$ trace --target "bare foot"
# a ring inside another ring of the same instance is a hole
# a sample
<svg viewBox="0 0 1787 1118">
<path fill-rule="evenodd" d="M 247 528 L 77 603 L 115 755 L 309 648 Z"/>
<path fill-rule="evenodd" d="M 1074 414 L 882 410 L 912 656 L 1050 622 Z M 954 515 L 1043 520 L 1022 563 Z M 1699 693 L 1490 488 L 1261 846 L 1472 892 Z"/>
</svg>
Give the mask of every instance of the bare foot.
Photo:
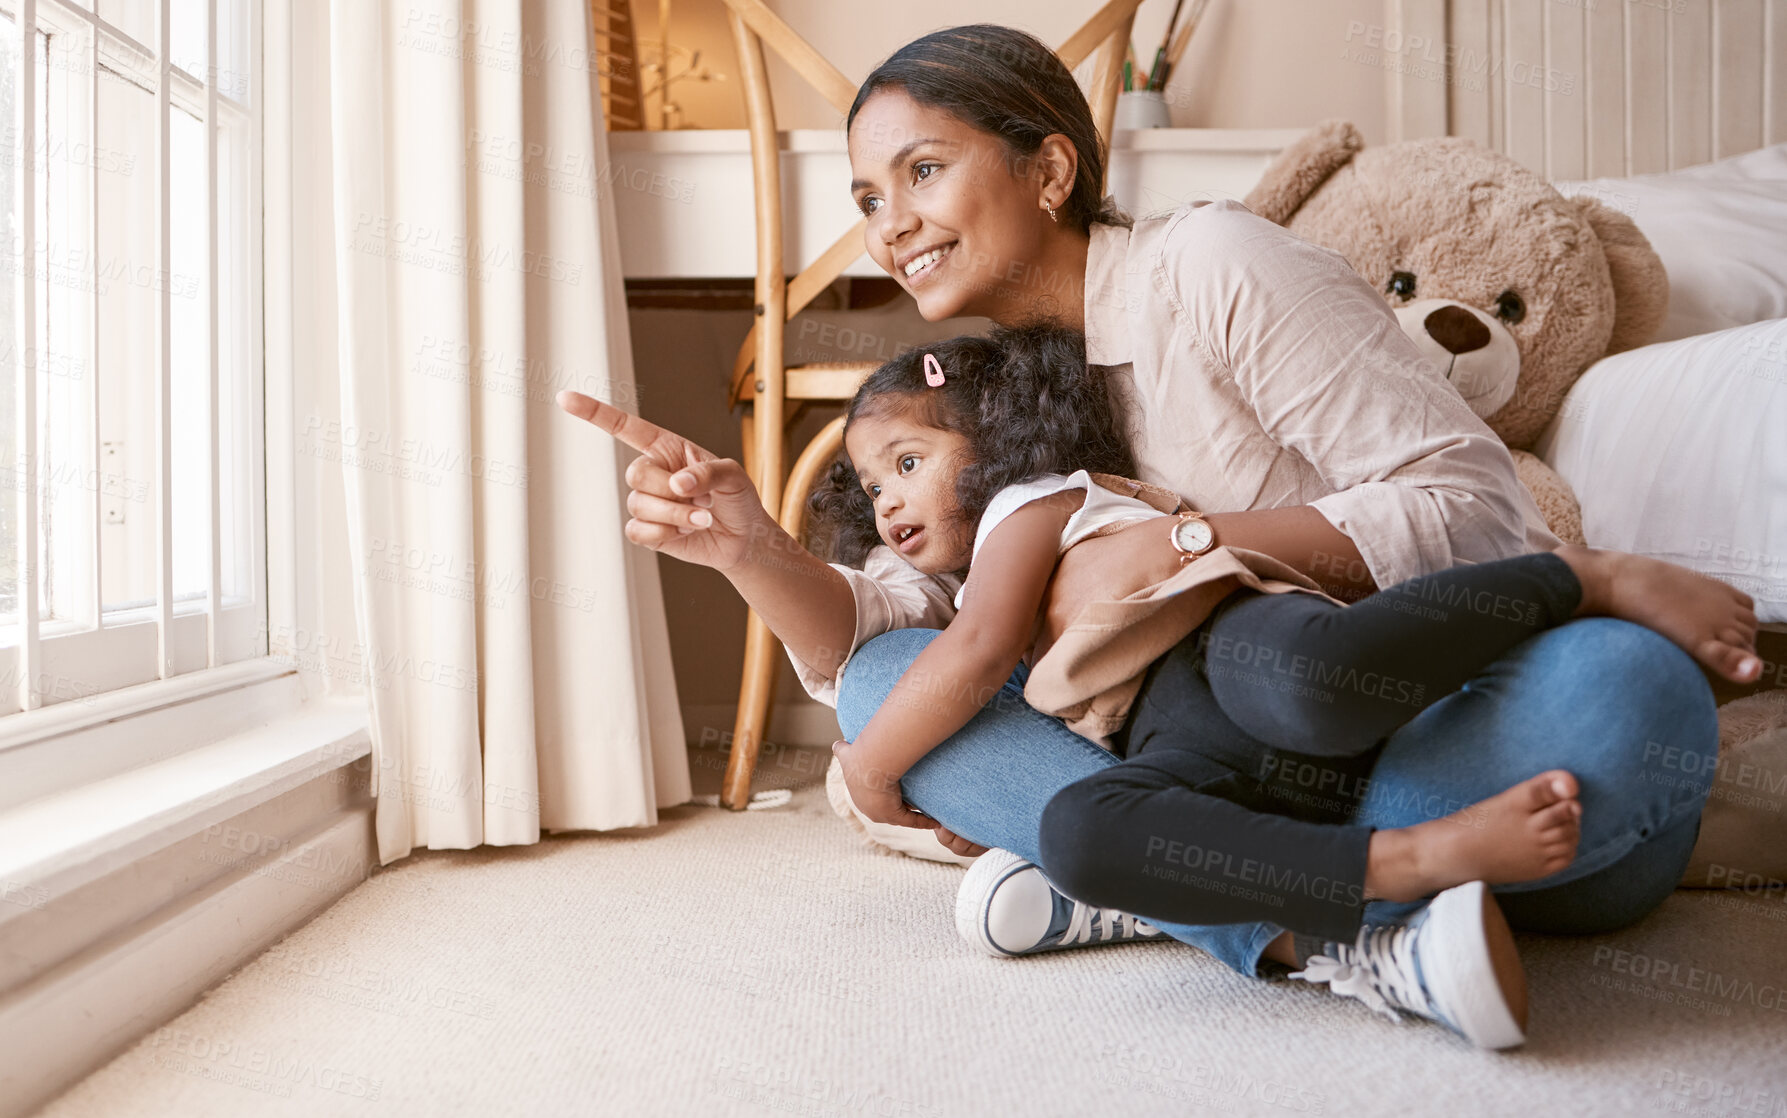
<svg viewBox="0 0 1787 1118">
<path fill-rule="evenodd" d="M 1759 677 L 1763 665 L 1754 648 L 1758 626 L 1752 597 L 1718 580 L 1665 561 L 1618 552 L 1567 545 L 1554 553 L 1571 566 L 1584 590 L 1579 615 L 1606 615 L 1639 623 L 1670 639 L 1710 670 L 1735 683 L 1750 683 Z"/>
<path fill-rule="evenodd" d="M 1552 770 L 1530 778 L 1499 794 L 1440 819 L 1408 827 L 1374 832 L 1369 846 L 1366 896 L 1394 900 L 1415 900 L 1475 879 L 1497 884 L 1534 880 L 1564 869 L 1574 859 L 1580 836 L 1580 806 L 1577 780 L 1565 770 Z"/>
</svg>

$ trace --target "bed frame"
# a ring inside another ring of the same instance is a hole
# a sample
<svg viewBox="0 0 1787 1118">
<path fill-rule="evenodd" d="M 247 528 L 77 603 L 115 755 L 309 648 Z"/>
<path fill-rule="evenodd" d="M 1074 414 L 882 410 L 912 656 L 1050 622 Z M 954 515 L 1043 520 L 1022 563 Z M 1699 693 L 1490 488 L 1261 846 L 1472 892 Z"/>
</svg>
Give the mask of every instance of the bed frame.
<svg viewBox="0 0 1787 1118">
<path fill-rule="evenodd" d="M 1358 45 L 1367 50 L 1371 39 L 1387 77 L 1391 137 L 1463 135 L 1509 155 L 1551 180 L 1622 176 L 1676 169 L 1787 141 L 1787 0 L 1385 0 L 1386 25 L 1377 36 L 1366 29 Z"/>
</svg>

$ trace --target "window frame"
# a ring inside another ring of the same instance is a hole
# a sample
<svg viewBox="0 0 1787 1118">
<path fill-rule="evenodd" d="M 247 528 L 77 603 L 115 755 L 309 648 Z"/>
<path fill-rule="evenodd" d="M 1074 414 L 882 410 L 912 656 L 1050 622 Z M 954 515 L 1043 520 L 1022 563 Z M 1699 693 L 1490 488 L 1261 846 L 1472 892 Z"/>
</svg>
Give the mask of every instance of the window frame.
<svg viewBox="0 0 1787 1118">
<path fill-rule="evenodd" d="M 0 717 L 73 703 L 92 708 L 110 693 L 162 684 L 268 655 L 268 637 L 282 622 L 268 596 L 272 535 L 290 547 L 290 526 L 269 523 L 274 488 L 270 483 L 268 391 L 276 355 L 266 346 L 271 318 L 282 311 L 289 342 L 290 277 L 289 190 L 281 193 L 282 214 L 269 211 L 266 165 L 276 157 L 269 120 L 285 122 L 278 142 L 289 141 L 290 50 L 284 35 L 268 39 L 264 30 L 270 17 L 289 27 L 289 0 L 242 0 L 247 71 L 246 102 L 219 89 L 217 79 L 202 83 L 97 14 L 97 4 L 70 0 L 0 0 L 23 44 L 40 29 L 77 37 L 88 62 L 83 72 L 50 77 L 86 87 L 87 102 L 68 113 L 85 113 L 86 142 L 93 143 L 98 94 L 101 65 L 149 83 L 157 99 L 159 154 L 155 173 L 158 220 L 157 275 L 168 275 L 170 264 L 169 138 L 173 111 L 194 112 L 204 124 L 208 194 L 206 239 L 210 461 L 209 475 L 210 578 L 202 609 L 177 604 L 172 592 L 172 540 L 171 491 L 171 357 L 169 283 L 159 283 L 158 316 L 156 481 L 152 498 L 159 590 L 153 606 L 105 612 L 96 560 L 90 563 L 92 614 L 84 621 L 34 622 L 38 562 L 20 571 L 20 639 L 1 648 Z M 228 117 L 243 136 L 238 169 L 248 190 L 240 233 L 247 286 L 237 327 L 245 365 L 231 399 L 245 396 L 250 419 L 246 432 L 249 594 L 232 605 L 222 598 L 219 449 L 220 313 L 220 225 L 229 220 L 218 203 L 217 183 L 224 172 L 218 123 Z M 97 312 L 91 296 L 85 303 L 87 363 L 86 405 L 94 427 L 88 452 L 93 483 L 84 501 L 93 528 L 86 545 L 97 560 L 100 465 L 97 406 Z M 206 77 L 224 75 L 217 37 L 219 0 L 206 0 Z M 35 381 L 28 387 L 32 406 L 20 410 L 21 453 L 36 457 L 35 432 L 26 432 L 25 412 L 39 410 Z M 96 167 L 85 169 L 85 195 L 77 200 L 97 223 Z M 172 0 L 157 0 L 158 39 L 169 40 Z M 39 496 L 20 487 L 21 517 L 40 517 Z M 15 368 L 20 377 L 36 377 L 22 344 Z M 29 732 L 23 726 L 0 733 L 0 750 Z M 21 86 L 35 81 L 35 66 L 21 62 Z M 26 318 L 21 337 L 42 336 L 33 318 Z M 41 548 L 35 523 L 21 548 Z M 81 718 L 27 719 L 45 727 Z M 34 298 L 43 282 L 21 272 Z M 287 234 L 277 246 L 267 243 L 276 226 Z M 279 81 L 267 81 L 269 65 L 279 65 Z M 289 408 L 289 359 L 282 369 Z M 289 151 L 276 156 L 289 173 Z M 292 503 L 286 500 L 280 514 L 290 518 Z M 35 222 L 28 247 L 35 252 Z"/>
</svg>

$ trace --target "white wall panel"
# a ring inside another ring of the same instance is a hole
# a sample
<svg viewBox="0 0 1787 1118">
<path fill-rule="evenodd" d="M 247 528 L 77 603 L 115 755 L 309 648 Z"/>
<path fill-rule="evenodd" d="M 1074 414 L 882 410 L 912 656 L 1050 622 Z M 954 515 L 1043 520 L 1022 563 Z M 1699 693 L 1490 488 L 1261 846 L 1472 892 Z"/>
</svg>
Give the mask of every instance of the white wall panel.
<svg viewBox="0 0 1787 1118">
<path fill-rule="evenodd" d="M 1787 141 L 1787 0 L 1448 0 L 1446 27 L 1454 73 L 1437 96 L 1447 97 L 1448 130 L 1497 148 L 1552 179 L 1649 173 L 1684 167 Z M 1391 15 L 1400 10 L 1393 0 L 1386 0 Z M 1472 84 L 1480 76 L 1488 88 Z"/>
</svg>

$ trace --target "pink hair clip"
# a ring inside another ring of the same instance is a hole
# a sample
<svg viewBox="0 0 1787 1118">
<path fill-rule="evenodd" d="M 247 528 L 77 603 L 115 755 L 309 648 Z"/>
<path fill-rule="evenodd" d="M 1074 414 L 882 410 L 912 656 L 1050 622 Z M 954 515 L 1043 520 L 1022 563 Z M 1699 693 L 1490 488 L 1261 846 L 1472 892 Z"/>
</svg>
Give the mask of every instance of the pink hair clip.
<svg viewBox="0 0 1787 1118">
<path fill-rule="evenodd" d="M 923 358 L 923 363 L 925 379 L 928 386 L 935 387 L 942 386 L 945 382 L 945 376 L 938 361 L 932 353 L 926 352 Z"/>
</svg>

